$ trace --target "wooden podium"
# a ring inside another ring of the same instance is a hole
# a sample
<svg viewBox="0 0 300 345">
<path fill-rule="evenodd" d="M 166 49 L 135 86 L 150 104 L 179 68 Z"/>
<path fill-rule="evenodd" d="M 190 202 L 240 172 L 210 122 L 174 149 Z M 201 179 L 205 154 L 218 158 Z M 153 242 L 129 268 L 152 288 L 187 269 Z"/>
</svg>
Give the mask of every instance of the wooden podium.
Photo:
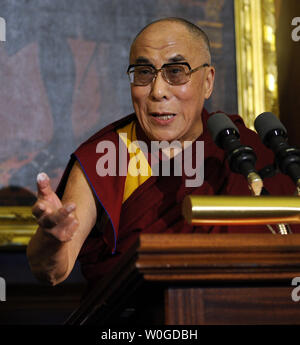
<svg viewBox="0 0 300 345">
<path fill-rule="evenodd" d="M 73 312 L 65 323 L 75 325 L 84 324 L 133 326 L 138 325 L 158 325 L 257 324 L 300 324 L 300 303 L 292 300 L 292 291 L 297 287 L 292 285 L 292 279 L 300 275 L 300 234 L 283 235 L 261 234 L 142 234 L 115 268 L 82 302 L 79 308 Z"/>
</svg>

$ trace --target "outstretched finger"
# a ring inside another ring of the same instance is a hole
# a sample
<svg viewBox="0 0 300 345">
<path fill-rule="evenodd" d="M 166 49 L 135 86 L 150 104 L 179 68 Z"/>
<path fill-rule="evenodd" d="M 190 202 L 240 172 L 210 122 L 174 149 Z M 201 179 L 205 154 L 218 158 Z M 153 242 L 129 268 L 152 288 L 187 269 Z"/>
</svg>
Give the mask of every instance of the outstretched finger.
<svg viewBox="0 0 300 345">
<path fill-rule="evenodd" d="M 50 184 L 50 179 L 46 173 L 42 172 L 37 175 L 37 184 L 38 194 L 38 198 L 44 198 L 51 194 L 53 191 Z"/>
</svg>

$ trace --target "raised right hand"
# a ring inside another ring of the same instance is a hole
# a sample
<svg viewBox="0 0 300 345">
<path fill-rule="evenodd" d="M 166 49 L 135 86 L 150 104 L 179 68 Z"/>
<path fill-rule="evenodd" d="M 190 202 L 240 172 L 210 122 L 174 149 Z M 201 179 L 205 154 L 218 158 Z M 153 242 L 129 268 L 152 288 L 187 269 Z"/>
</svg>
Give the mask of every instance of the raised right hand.
<svg viewBox="0 0 300 345">
<path fill-rule="evenodd" d="M 37 182 L 38 198 L 32 209 L 33 216 L 35 216 L 40 227 L 44 232 L 62 242 L 66 242 L 71 240 L 79 224 L 74 213 L 76 206 L 74 203 L 63 204 L 51 187 L 49 177 L 44 172 L 37 175 Z"/>
</svg>

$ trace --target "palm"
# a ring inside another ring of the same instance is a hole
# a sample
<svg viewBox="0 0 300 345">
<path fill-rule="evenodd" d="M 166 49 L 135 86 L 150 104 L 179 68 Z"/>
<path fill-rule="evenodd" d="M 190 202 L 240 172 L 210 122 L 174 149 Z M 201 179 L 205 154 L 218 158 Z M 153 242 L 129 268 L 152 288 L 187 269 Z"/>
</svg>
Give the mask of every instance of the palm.
<svg viewBox="0 0 300 345">
<path fill-rule="evenodd" d="M 43 201 L 47 207 L 48 208 L 53 212 L 55 212 L 59 210 L 63 205 L 61 201 L 58 197 L 56 193 L 53 191 L 47 195 L 43 197 Z"/>
</svg>

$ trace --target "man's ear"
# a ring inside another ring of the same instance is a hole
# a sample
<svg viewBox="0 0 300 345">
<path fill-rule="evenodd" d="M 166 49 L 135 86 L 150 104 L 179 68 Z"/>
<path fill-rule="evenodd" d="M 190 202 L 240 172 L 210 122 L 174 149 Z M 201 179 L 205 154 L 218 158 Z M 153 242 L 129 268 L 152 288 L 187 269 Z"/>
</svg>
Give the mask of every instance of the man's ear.
<svg viewBox="0 0 300 345">
<path fill-rule="evenodd" d="M 215 73 L 215 69 L 213 66 L 209 66 L 207 69 L 206 73 L 205 86 L 205 99 L 207 99 L 210 97 L 213 90 L 214 85 Z"/>
</svg>

